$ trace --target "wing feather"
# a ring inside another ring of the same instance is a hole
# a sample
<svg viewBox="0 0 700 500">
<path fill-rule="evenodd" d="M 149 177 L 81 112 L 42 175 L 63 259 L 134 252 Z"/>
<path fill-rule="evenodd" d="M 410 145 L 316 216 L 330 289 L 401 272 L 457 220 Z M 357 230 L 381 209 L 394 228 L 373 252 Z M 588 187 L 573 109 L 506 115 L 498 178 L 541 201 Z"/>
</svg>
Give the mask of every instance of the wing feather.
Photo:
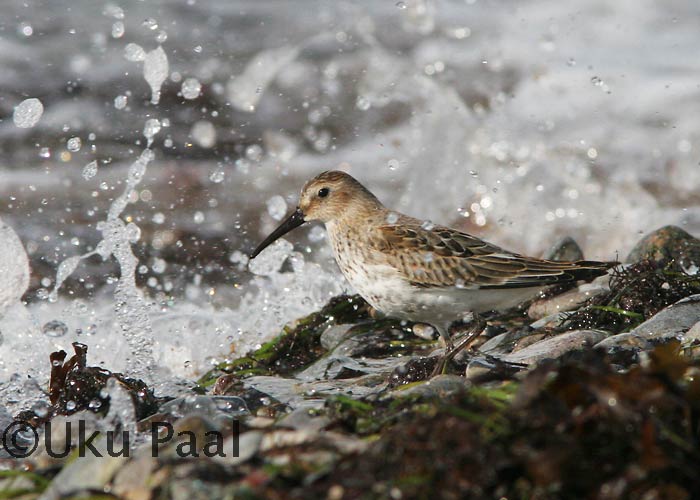
<svg viewBox="0 0 700 500">
<path fill-rule="evenodd" d="M 419 221 L 405 217 L 396 224 L 381 225 L 371 242 L 387 259 L 386 263 L 397 267 L 411 284 L 423 288 L 454 286 L 463 286 L 467 288 L 503 288 L 538 287 L 593 278 L 604 273 L 616 263 L 584 261 L 568 262 L 551 261 L 527 257 L 511 252 L 467 234 L 441 226 L 425 229 Z"/>
</svg>

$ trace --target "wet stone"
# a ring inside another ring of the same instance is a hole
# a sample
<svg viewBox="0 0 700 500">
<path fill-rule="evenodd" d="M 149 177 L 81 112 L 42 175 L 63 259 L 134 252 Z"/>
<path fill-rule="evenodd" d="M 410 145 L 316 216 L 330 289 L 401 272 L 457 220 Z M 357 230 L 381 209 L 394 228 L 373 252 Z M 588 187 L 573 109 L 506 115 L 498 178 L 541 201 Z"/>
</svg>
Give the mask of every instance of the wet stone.
<svg viewBox="0 0 700 500">
<path fill-rule="evenodd" d="M 290 428 L 298 430 L 304 430 L 309 429 L 313 431 L 319 431 L 330 424 L 330 419 L 324 415 L 319 414 L 317 411 L 311 410 L 304 408 L 300 408 L 293 411 L 279 420 L 276 424 L 281 427 Z"/>
<path fill-rule="evenodd" d="M 627 257 L 626 261 L 631 263 L 646 260 L 654 261 L 661 267 L 669 266 L 673 269 L 691 274 L 697 274 L 700 270 L 700 240 L 677 226 L 665 226 L 647 235 L 639 241 Z"/>
<path fill-rule="evenodd" d="M 583 252 L 577 242 L 573 238 L 566 236 L 552 246 L 543 256 L 544 259 L 558 261 L 572 261 L 583 260 L 584 258 Z"/>
<path fill-rule="evenodd" d="M 353 325 L 343 324 L 345 325 L 334 325 L 329 327 L 321 334 L 320 341 L 321 345 L 327 350 L 332 350 L 336 347 L 348 337 Z"/>
<path fill-rule="evenodd" d="M 442 398 L 463 390 L 467 387 L 468 382 L 465 377 L 454 375 L 437 375 L 429 380 L 411 385 L 407 387 L 398 387 L 390 393 L 395 397 L 417 396 L 426 397 L 435 397 Z"/>
<path fill-rule="evenodd" d="M 480 353 L 484 353 L 494 355 L 507 353 L 524 344 L 526 345 L 530 342 L 539 340 L 543 334 L 529 327 L 525 327 L 499 334 L 486 341 L 478 350 Z M 527 339 L 531 339 L 529 342 Z"/>
<path fill-rule="evenodd" d="M 238 439 L 238 456 L 227 455 L 223 457 L 216 455 L 213 460 L 227 466 L 237 466 L 246 462 L 255 456 L 259 449 L 264 435 L 261 431 L 254 430 L 240 434 L 237 439 L 235 436 L 227 438 L 224 442 L 224 450 L 234 449 L 235 445 L 233 440 Z"/>
<path fill-rule="evenodd" d="M 511 363 L 535 364 L 545 359 L 561 357 L 560 356 L 573 350 L 589 348 L 598 343 L 608 335 L 606 332 L 594 330 L 575 330 L 560 334 L 532 344 L 522 349 L 502 357 L 501 360 Z"/>
<path fill-rule="evenodd" d="M 654 344 L 676 338 L 683 340 L 689 340 L 686 334 L 694 325 L 700 321 L 700 293 L 685 298 L 666 308 L 632 330 L 628 332 L 612 336 L 598 343 L 597 347 L 609 348 L 614 347 L 631 347 L 645 349 Z"/>
<path fill-rule="evenodd" d="M 597 296 L 610 291 L 609 283 L 610 279 L 610 275 L 604 275 L 597 278 L 591 282 L 582 284 L 575 288 L 549 298 L 533 302 L 528 309 L 528 317 L 535 319 L 541 319 L 559 312 L 569 311 L 577 308 L 587 301 Z"/>
</svg>

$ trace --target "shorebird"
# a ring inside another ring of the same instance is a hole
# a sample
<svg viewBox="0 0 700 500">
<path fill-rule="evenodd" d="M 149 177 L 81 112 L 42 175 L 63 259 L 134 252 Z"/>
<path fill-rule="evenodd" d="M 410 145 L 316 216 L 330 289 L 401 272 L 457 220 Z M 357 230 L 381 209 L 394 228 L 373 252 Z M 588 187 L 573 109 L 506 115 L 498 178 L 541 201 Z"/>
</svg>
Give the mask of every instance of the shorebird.
<svg viewBox="0 0 700 500">
<path fill-rule="evenodd" d="M 538 296 L 542 290 L 551 285 L 592 279 L 605 273 L 615 263 L 588 261 L 563 262 L 527 257 L 504 249 L 463 232 L 417 219 L 388 209 L 367 189 L 348 173 L 327 170 L 303 185 L 298 205 L 294 212 L 252 252 L 251 259 L 280 237 L 306 222 L 319 221 L 325 225 L 337 264 L 350 285 L 373 307 L 387 316 L 427 324 L 435 328 L 446 343 L 447 350 L 439 369 L 482 332 L 484 324 L 477 314 L 488 311 L 509 309 Z M 474 326 L 458 345 L 453 344 L 449 332 L 450 324 L 471 316 Z"/>
</svg>

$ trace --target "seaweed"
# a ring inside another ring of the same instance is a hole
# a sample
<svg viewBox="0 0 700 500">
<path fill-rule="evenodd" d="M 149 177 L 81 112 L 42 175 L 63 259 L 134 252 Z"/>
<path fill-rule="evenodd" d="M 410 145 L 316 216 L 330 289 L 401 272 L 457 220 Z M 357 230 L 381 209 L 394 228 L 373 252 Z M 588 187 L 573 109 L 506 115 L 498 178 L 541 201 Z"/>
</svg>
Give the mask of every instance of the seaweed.
<svg viewBox="0 0 700 500">
<path fill-rule="evenodd" d="M 579 354 L 576 358 L 545 363 L 527 374 L 521 383 L 511 382 L 493 387 L 469 388 L 446 397 L 408 398 L 369 407 L 340 401 L 335 417 L 356 432 L 366 428 L 362 420 L 373 419 L 381 433 L 362 456 L 347 456 L 329 475 L 303 492 L 306 497 L 336 488 L 350 498 L 432 498 L 437 490 L 441 498 L 696 498 L 700 493 L 700 381 L 696 376 L 700 362 L 680 356 L 677 341 L 655 348 L 646 364 L 619 373 L 606 353 L 594 349 Z"/>
<path fill-rule="evenodd" d="M 561 330 L 597 328 L 616 333 L 632 329 L 664 308 L 686 297 L 700 292 L 700 276 L 683 273 L 668 265 L 662 268 L 660 263 L 648 259 L 623 268 L 616 268 L 611 271 L 610 291 L 592 298 L 578 310 L 567 314 L 559 328 Z"/>
<path fill-rule="evenodd" d="M 157 412 L 159 401 L 143 381 L 101 368 L 87 366 L 87 346 L 74 341 L 73 346 L 75 354 L 65 362 L 67 354 L 62 350 L 50 354 L 51 372 L 48 392 L 50 405 L 46 414 L 38 415 L 32 410 L 21 412 L 18 419 L 35 425 L 49 420 L 57 415 L 68 415 L 84 410 L 105 414 L 109 411 L 109 396 L 105 396 L 102 391 L 110 378 L 115 378 L 129 393 L 134 404 L 136 419 L 142 419 Z"/>
</svg>

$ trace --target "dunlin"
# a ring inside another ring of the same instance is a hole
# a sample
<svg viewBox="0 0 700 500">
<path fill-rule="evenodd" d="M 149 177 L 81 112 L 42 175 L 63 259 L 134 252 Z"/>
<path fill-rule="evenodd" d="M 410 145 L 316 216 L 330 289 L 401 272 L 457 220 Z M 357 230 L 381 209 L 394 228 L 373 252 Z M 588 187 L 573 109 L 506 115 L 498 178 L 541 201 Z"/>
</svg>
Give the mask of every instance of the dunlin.
<svg viewBox="0 0 700 500">
<path fill-rule="evenodd" d="M 446 358 L 450 358 L 480 334 L 483 324 L 480 320 L 456 347 L 451 341 L 448 329 L 453 322 L 486 311 L 508 309 L 535 297 L 546 287 L 556 284 L 591 279 L 606 272 L 613 264 L 593 261 L 559 262 L 528 257 L 506 250 L 463 232 L 419 220 L 388 209 L 368 190 L 350 175 L 339 171 L 327 171 L 307 182 L 302 189 L 298 208 L 253 251 L 251 259 L 281 236 L 308 221 L 319 221 L 325 224 L 337 264 L 352 287 L 373 307 L 388 316 L 428 324 L 434 327 L 445 340 L 448 347 Z"/>
</svg>

